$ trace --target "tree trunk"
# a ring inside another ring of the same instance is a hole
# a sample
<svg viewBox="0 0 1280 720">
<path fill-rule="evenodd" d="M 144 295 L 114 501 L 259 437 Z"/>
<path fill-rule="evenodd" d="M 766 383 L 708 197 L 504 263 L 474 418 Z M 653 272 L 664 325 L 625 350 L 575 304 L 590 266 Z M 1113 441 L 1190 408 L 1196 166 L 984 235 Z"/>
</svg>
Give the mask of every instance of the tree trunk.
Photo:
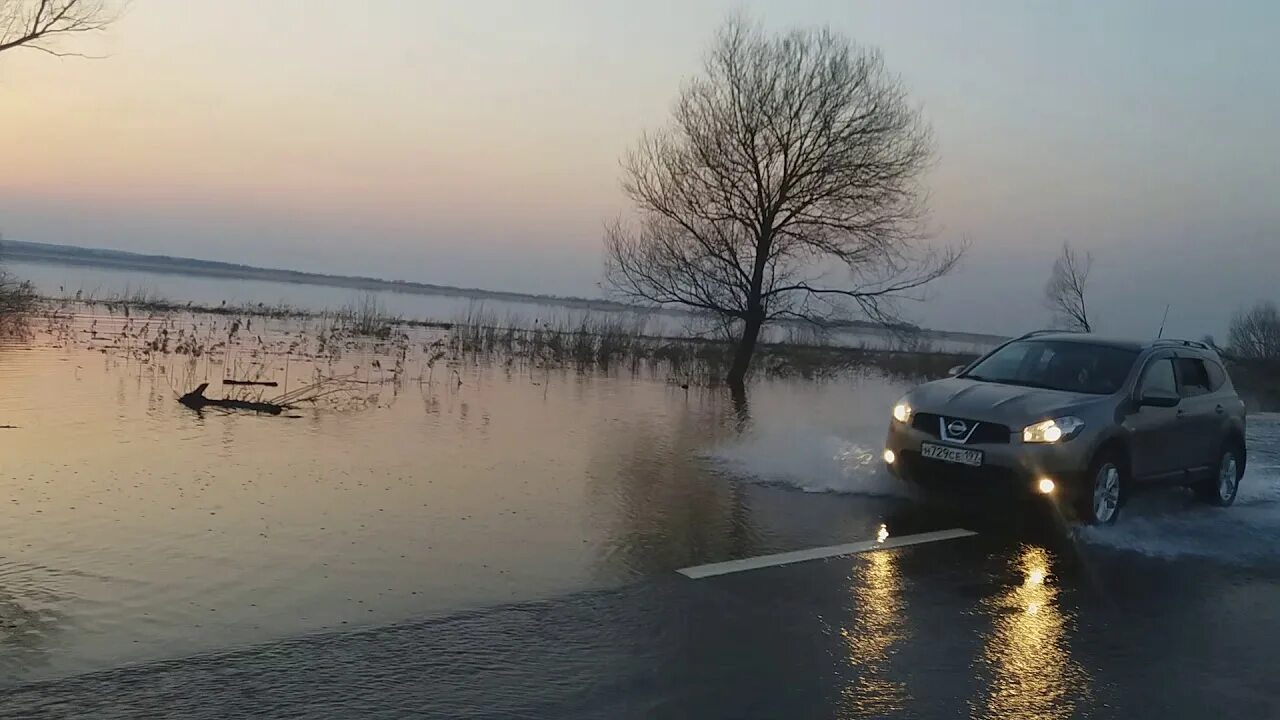
<svg viewBox="0 0 1280 720">
<path fill-rule="evenodd" d="M 751 421 L 748 398 L 745 390 L 745 386 L 739 385 L 730 387 L 736 421 L 735 426 L 738 432 L 744 432 L 750 427 Z"/>
<path fill-rule="evenodd" d="M 749 313 L 745 320 L 742 334 L 735 348 L 733 361 L 727 379 L 728 384 L 735 390 L 744 389 L 746 376 L 752 359 L 763 322 L 763 313 Z"/>
</svg>

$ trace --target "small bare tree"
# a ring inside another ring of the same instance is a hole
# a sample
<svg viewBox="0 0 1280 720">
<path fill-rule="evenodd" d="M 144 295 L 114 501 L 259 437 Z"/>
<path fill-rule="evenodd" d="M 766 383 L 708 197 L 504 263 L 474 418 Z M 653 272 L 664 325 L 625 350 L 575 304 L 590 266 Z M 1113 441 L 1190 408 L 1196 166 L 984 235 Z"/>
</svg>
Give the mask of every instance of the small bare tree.
<svg viewBox="0 0 1280 720">
<path fill-rule="evenodd" d="M 1250 309 L 1237 311 L 1232 318 L 1229 330 L 1229 352 L 1235 358 L 1243 360 L 1280 360 L 1280 310 L 1274 302 L 1264 301 L 1256 304 Z"/>
<path fill-rule="evenodd" d="M 1081 258 L 1068 243 L 1064 243 L 1061 253 L 1054 263 L 1050 277 L 1045 287 L 1045 303 L 1054 315 L 1054 321 L 1067 329 L 1088 332 L 1093 332 L 1088 316 L 1086 302 L 1086 288 L 1093 261 L 1092 255 L 1087 252 Z"/>
<path fill-rule="evenodd" d="M 0 337 L 16 333 L 23 327 L 28 314 L 35 306 L 37 299 L 34 287 L 28 282 L 14 279 L 0 267 Z M 0 235 L 0 251 L 3 247 L 3 235 Z"/>
<path fill-rule="evenodd" d="M 681 305 L 718 316 L 734 327 L 737 338 L 728 382 L 742 386 L 763 325 L 776 318 L 828 322 L 860 316 L 887 323 L 898 320 L 895 301 L 950 271 L 964 249 L 924 246 L 922 176 L 932 160 L 931 134 L 897 78 L 886 71 L 879 53 L 859 47 L 830 30 L 798 31 L 770 37 L 752 22 L 736 17 L 722 28 L 706 58 L 703 74 L 684 85 L 667 129 L 645 136 L 623 162 L 623 189 L 638 208 L 633 223 L 615 222 L 605 231 L 606 275 L 611 290 L 627 299 L 655 305 Z"/>
<path fill-rule="evenodd" d="M 0 52 L 21 47 L 37 50 L 56 56 L 80 56 L 80 54 L 55 50 L 56 42 L 60 37 L 95 32 L 103 29 L 115 19 L 111 8 L 112 0 L 0 0 Z"/>
</svg>

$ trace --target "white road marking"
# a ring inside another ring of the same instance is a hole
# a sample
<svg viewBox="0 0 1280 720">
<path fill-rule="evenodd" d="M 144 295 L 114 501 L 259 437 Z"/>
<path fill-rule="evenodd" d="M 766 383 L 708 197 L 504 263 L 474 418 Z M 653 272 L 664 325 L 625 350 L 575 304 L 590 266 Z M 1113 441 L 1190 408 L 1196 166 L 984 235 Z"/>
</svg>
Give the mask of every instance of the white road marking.
<svg viewBox="0 0 1280 720">
<path fill-rule="evenodd" d="M 958 528 L 910 535 L 888 537 L 882 542 L 871 540 L 755 557 L 690 567 L 677 571 L 690 578 L 698 579 L 813 560 L 954 539 L 976 535 L 971 531 Z"/>
</svg>

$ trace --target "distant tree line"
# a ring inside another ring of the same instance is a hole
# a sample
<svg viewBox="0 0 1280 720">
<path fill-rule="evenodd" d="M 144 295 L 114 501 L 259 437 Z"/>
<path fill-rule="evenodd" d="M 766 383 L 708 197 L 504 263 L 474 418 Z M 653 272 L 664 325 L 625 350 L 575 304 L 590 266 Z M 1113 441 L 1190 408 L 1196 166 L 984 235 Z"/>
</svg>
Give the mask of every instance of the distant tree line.
<svg viewBox="0 0 1280 720">
<path fill-rule="evenodd" d="M 1230 325 L 1227 350 L 1236 359 L 1248 361 L 1280 361 L 1280 309 L 1274 301 L 1260 301 L 1250 308 L 1237 311 L 1233 317 Z"/>
<path fill-rule="evenodd" d="M 1231 320 L 1226 347 L 1218 349 L 1230 367 L 1233 383 L 1250 404 L 1263 410 L 1280 410 L 1280 311 L 1274 301 L 1263 300 L 1256 303 L 1251 307 L 1238 310 Z"/>
</svg>

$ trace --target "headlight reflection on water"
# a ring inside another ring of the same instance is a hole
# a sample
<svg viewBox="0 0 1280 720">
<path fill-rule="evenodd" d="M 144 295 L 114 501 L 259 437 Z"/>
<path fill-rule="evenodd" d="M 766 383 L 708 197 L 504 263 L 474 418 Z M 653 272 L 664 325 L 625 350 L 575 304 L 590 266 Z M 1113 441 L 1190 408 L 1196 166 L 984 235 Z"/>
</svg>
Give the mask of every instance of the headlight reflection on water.
<svg viewBox="0 0 1280 720">
<path fill-rule="evenodd" d="M 1068 621 L 1057 604 L 1058 587 L 1047 581 L 1051 573 L 1050 555 L 1043 548 L 1026 546 L 1022 549 L 1016 563 L 1023 576 L 1023 582 L 990 601 L 994 626 L 982 653 L 982 660 L 990 669 L 992 677 L 983 712 L 974 713 L 978 717 L 1009 719 L 1067 718 L 1075 714 L 1077 704 L 1086 697 L 1090 683 L 1087 673 L 1072 660 L 1066 641 Z"/>
<path fill-rule="evenodd" d="M 862 718 L 895 715 L 904 709 L 907 697 L 904 684 L 892 679 L 892 671 L 889 666 L 893 647 L 904 639 L 902 585 L 897 556 L 890 551 L 874 551 L 861 556 L 850 579 L 856 603 L 852 620 L 842 631 L 849 655 L 849 662 L 859 670 L 857 680 L 841 692 L 842 704 L 840 717 Z M 882 525 L 877 537 L 888 538 L 887 528 Z"/>
</svg>

